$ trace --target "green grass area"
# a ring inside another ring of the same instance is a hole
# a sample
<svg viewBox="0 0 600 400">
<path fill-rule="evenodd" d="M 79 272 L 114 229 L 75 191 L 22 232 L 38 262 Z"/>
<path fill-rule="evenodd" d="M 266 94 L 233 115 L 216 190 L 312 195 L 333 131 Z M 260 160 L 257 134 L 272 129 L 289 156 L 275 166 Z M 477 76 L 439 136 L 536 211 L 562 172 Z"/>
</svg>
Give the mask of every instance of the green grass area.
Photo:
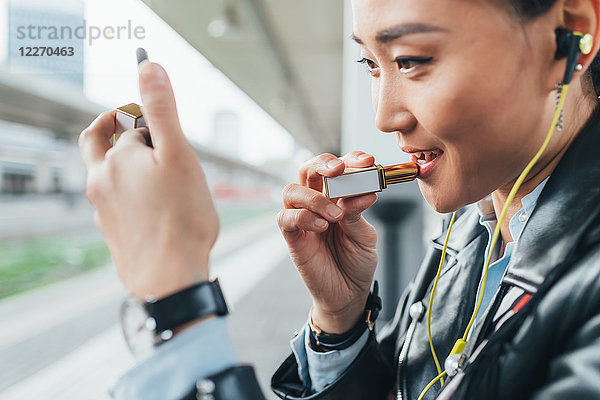
<svg viewBox="0 0 600 400">
<path fill-rule="evenodd" d="M 275 216 L 279 209 L 272 205 L 268 205 L 263 207 L 241 208 L 237 208 L 226 210 L 218 210 L 219 217 L 221 228 L 225 228 L 232 225 L 249 220 L 253 218 L 268 214 L 272 214 Z"/>
<path fill-rule="evenodd" d="M 66 235 L 8 243 L 0 243 L 0 299 L 29 290 L 66 279 L 107 264 L 110 259 L 110 254 L 102 236 L 95 232 L 86 234 L 74 235 Z M 225 210 L 218 210 L 222 228 L 232 227 L 237 223 L 245 221 L 270 213 L 275 214 L 276 210 L 273 205 L 261 207 L 254 206 L 250 208 L 232 207 Z"/>
<path fill-rule="evenodd" d="M 2 298 L 31 289 L 68 278 L 100 266 L 105 265 L 110 256 L 107 246 L 102 240 L 96 240 L 85 243 L 75 244 L 79 238 L 71 236 L 54 238 L 40 239 L 0 245 L 0 298 Z"/>
</svg>

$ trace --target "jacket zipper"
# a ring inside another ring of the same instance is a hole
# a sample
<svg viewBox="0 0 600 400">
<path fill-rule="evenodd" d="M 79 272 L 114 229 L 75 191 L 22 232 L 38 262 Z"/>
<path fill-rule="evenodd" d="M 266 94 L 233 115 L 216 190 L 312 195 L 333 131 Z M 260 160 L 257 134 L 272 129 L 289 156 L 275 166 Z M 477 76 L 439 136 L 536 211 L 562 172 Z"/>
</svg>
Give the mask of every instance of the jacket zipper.
<svg viewBox="0 0 600 400">
<path fill-rule="evenodd" d="M 477 337 L 473 338 L 475 342 L 473 349 L 476 349 L 481 343 L 484 339 L 488 337 L 491 329 L 493 329 L 494 323 L 493 319 L 503 300 L 511 285 L 502 284 L 499 290 L 494 303 L 490 307 L 486 320 L 482 321 L 483 325 L 482 328 Z"/>
<path fill-rule="evenodd" d="M 405 398 L 404 377 L 404 367 L 409 347 L 412 341 L 417 322 L 419 321 L 424 313 L 425 307 L 423 307 L 418 315 L 411 316 L 412 320 L 407 332 L 403 345 L 398 357 L 397 378 L 396 400 L 402 400 Z M 509 289 L 508 285 L 501 285 L 500 292 L 496 300 L 492 307 L 490 314 L 493 315 L 499 307 L 501 300 Z M 482 321 L 484 324 L 482 331 L 483 332 L 489 329 L 489 319 L 486 321 Z M 473 339 L 479 339 L 478 337 Z M 420 302 L 422 306 L 422 302 Z"/>
<path fill-rule="evenodd" d="M 410 325 L 401 350 L 398 357 L 397 378 L 397 383 L 396 400 L 403 400 L 404 396 L 404 383 L 403 385 L 404 377 L 403 371 L 404 369 L 404 365 L 410 344 L 412 340 L 413 335 L 416 328 L 416 324 L 422 315 L 422 312 L 419 317 L 413 318 Z"/>
</svg>

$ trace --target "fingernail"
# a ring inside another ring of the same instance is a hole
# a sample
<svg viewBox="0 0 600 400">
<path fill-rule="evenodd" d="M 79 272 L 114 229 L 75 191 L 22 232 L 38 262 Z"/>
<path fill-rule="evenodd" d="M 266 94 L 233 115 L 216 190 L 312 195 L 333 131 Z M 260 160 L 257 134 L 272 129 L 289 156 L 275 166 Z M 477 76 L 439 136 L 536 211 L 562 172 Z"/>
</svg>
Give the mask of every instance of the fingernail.
<svg viewBox="0 0 600 400">
<path fill-rule="evenodd" d="M 139 48 L 136 50 L 136 54 L 138 65 L 139 66 L 143 61 L 148 60 L 148 56 L 147 51 L 143 48 Z"/>
<path fill-rule="evenodd" d="M 340 208 L 333 204 L 329 204 L 326 209 L 327 214 L 332 218 L 338 218 L 342 215 L 343 211 Z"/>
<path fill-rule="evenodd" d="M 327 226 L 328 222 L 324 219 L 320 218 L 316 218 L 315 223 L 315 225 L 319 228 L 325 228 Z"/>
<path fill-rule="evenodd" d="M 335 160 L 332 160 L 327 163 L 327 167 L 330 169 L 333 169 L 339 166 L 344 163 L 342 161 L 338 159 L 333 159 Z"/>
<path fill-rule="evenodd" d="M 359 160 L 364 160 L 370 158 L 371 156 L 367 154 L 362 154 L 359 156 L 358 157 Z"/>
</svg>

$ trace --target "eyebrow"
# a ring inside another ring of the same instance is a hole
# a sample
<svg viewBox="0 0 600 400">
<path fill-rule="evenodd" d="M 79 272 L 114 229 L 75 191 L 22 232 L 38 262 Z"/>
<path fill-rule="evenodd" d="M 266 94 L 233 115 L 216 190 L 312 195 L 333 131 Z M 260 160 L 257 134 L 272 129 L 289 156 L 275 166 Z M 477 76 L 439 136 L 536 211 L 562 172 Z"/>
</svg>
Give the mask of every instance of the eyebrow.
<svg viewBox="0 0 600 400">
<path fill-rule="evenodd" d="M 395 26 L 385 29 L 377 33 L 376 37 L 376 41 L 380 43 L 387 43 L 395 40 L 407 35 L 419 33 L 438 32 L 446 31 L 446 29 L 431 25 L 418 23 L 409 23 Z M 363 41 L 353 33 L 351 37 L 357 44 L 364 45 Z"/>
</svg>

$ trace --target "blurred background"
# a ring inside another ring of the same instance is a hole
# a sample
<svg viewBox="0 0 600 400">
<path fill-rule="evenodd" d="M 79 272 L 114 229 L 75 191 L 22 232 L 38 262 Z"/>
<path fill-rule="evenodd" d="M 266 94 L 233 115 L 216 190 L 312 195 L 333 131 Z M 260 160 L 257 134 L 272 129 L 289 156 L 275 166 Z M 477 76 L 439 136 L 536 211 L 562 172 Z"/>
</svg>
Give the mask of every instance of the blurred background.
<svg viewBox="0 0 600 400">
<path fill-rule="evenodd" d="M 218 276 L 234 312 L 229 318 L 230 334 L 241 360 L 254 363 L 264 390 L 268 396 L 270 375 L 289 352 L 289 340 L 305 323 L 311 302 L 287 254 L 286 247 L 276 227 L 275 215 L 281 207 L 281 188 L 296 180 L 300 163 L 325 151 L 340 155 L 357 148 L 375 155 L 377 162 L 386 165 L 408 161 L 391 136 L 376 132 L 370 98 L 369 75 L 358 63 L 358 47 L 350 40 L 351 16 L 348 0 L 54 0 L 0 0 L 0 321 L 0 399 L 106 399 L 109 386 L 134 363 L 125 346 L 118 323 L 119 306 L 125 294 L 117 278 L 104 239 L 92 222 L 93 209 L 84 196 L 85 170 L 77 145 L 77 136 L 100 112 L 134 102 L 139 102 L 135 48 L 146 47 L 151 60 L 162 64 L 171 75 L 183 127 L 206 171 L 222 224 L 221 234 L 212 254 L 211 274 Z M 384 304 L 383 321 L 391 318 L 399 294 L 417 270 L 426 241 L 434 234 L 437 216 L 424 205 L 415 182 L 387 189 L 367 214 L 379 233 L 380 265 L 376 274 L 382 285 Z"/>
</svg>

